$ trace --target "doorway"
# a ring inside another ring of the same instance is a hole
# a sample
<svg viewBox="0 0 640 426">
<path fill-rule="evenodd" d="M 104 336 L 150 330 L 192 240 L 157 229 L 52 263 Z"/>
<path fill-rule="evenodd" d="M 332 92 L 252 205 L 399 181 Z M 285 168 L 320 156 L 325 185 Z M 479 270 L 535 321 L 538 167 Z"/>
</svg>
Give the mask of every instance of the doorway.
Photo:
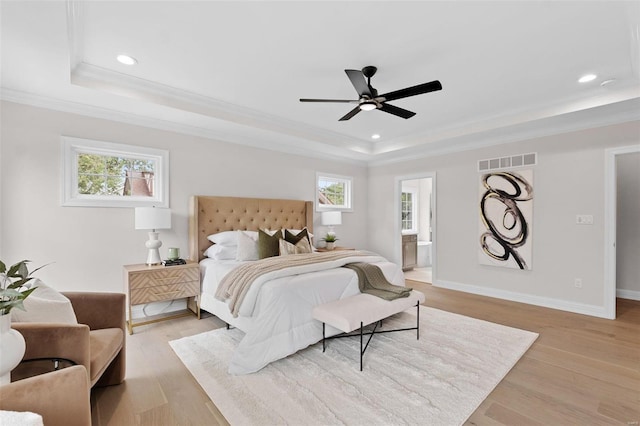
<svg viewBox="0 0 640 426">
<path fill-rule="evenodd" d="M 637 261 L 637 253 L 640 249 L 640 237 L 638 220 L 640 208 L 638 201 L 638 189 L 640 185 L 640 173 L 637 167 L 640 160 L 640 145 L 608 149 L 606 154 L 605 219 L 605 293 L 604 301 L 606 318 L 616 319 L 616 297 L 640 300 L 640 284 L 637 280 L 639 268 Z"/>
<path fill-rule="evenodd" d="M 396 226 L 398 254 L 399 263 L 402 264 L 405 278 L 412 280 L 430 284 L 434 282 L 435 258 L 435 173 L 424 173 L 418 175 L 404 176 L 396 178 L 396 206 L 398 206 L 396 214 Z"/>
</svg>

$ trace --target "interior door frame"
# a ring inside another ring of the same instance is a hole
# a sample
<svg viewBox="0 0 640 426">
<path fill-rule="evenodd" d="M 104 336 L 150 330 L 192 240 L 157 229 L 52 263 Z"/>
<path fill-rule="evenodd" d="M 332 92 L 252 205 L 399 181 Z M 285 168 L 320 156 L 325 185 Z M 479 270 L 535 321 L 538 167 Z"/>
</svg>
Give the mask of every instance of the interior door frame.
<svg viewBox="0 0 640 426">
<path fill-rule="evenodd" d="M 616 251 L 617 211 L 617 176 L 616 157 L 619 155 L 640 152 L 640 145 L 633 145 L 629 146 L 621 147 L 607 149 L 605 153 L 605 215 L 604 219 L 605 241 L 604 254 L 605 252 L 604 267 L 604 299 L 605 317 L 611 319 L 616 319 L 616 300 L 617 294 L 616 271 L 616 264 L 617 260 Z"/>
<path fill-rule="evenodd" d="M 409 175 L 395 176 L 395 183 L 394 206 L 393 212 L 394 222 L 394 254 L 396 262 L 402 266 L 402 239 L 401 208 L 401 197 L 402 181 L 408 180 L 432 178 L 432 191 L 431 196 L 432 200 L 431 209 L 432 213 L 431 224 L 432 232 L 431 236 L 432 246 L 432 284 L 435 284 L 437 279 L 437 219 L 436 172 L 422 172 Z"/>
</svg>

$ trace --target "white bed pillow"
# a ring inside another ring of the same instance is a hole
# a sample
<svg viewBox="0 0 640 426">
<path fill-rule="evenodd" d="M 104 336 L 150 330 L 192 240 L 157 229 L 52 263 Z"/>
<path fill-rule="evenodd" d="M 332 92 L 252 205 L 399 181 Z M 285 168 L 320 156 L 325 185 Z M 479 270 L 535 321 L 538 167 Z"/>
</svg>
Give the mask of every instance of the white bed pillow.
<svg viewBox="0 0 640 426">
<path fill-rule="evenodd" d="M 224 231 L 219 233 L 213 234 L 208 236 L 207 239 L 213 243 L 222 245 L 231 246 L 238 245 L 238 232 L 242 232 L 254 239 L 256 242 L 258 238 L 258 231 L 251 231 L 245 230 L 243 231 Z M 277 231 L 267 231 L 272 235 Z"/>
<path fill-rule="evenodd" d="M 237 245 L 237 231 L 224 231 L 214 234 L 210 235 L 206 238 L 213 243 L 218 244 L 230 246 L 231 245 Z"/>
<path fill-rule="evenodd" d="M 46 285 L 40 279 L 34 279 L 32 286 L 37 288 L 24 300 L 25 311 L 18 309 L 12 309 L 11 314 L 11 320 L 14 322 L 42 322 L 51 323 L 78 324 L 73 308 L 69 299 L 54 289 Z"/>
<path fill-rule="evenodd" d="M 232 260 L 236 259 L 238 249 L 238 245 L 230 245 L 214 244 L 205 251 L 204 254 L 207 257 L 217 260 Z"/>
<path fill-rule="evenodd" d="M 238 241 L 236 256 L 235 260 L 242 261 L 251 261 L 259 259 L 258 250 L 258 244 L 257 239 L 258 233 L 251 231 L 237 231 L 237 243 Z M 255 233 L 256 238 L 255 240 L 249 232 Z"/>
</svg>

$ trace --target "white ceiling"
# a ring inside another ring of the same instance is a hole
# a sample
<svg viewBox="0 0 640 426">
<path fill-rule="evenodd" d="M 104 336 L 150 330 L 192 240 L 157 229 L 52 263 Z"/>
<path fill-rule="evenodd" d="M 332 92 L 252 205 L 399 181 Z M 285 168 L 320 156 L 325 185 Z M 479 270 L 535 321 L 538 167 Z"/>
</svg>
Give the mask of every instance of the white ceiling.
<svg viewBox="0 0 640 426">
<path fill-rule="evenodd" d="M 640 2 L 604 1 L 467 1 L 372 1 L 291 2 L 201 1 L 188 2 L 148 1 L 29 2 L 1 1 L 2 99 L 11 100 L 288 152 L 376 164 L 423 155 L 465 149 L 640 118 Z M 299 103 L 298 98 L 358 98 L 343 69 L 359 69 L 370 64 L 379 68 L 371 83 L 382 93 L 438 79 L 444 90 L 391 102 L 395 105 L 418 113 L 408 121 L 379 111 L 363 112 L 347 122 L 338 121 L 353 105 Z M 139 60 L 136 66 L 124 66 L 114 58 L 124 52 Z M 594 82 L 580 84 L 576 80 L 586 72 L 599 75 Z M 600 84 L 609 78 L 617 81 L 604 87 Z M 377 142 L 370 138 L 375 132 L 382 136 Z"/>
</svg>

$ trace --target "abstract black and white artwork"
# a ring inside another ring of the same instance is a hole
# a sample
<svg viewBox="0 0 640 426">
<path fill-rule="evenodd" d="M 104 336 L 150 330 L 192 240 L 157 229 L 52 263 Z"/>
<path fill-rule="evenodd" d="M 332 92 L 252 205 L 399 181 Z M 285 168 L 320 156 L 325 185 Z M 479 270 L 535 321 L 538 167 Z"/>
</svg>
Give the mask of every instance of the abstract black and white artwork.
<svg viewBox="0 0 640 426">
<path fill-rule="evenodd" d="M 532 229 L 533 207 L 533 169 L 528 169 L 514 171 L 496 171 L 482 174 L 480 180 L 480 189 L 479 212 L 480 217 L 479 232 L 479 260 L 480 264 L 527 270 L 532 270 Z"/>
</svg>

